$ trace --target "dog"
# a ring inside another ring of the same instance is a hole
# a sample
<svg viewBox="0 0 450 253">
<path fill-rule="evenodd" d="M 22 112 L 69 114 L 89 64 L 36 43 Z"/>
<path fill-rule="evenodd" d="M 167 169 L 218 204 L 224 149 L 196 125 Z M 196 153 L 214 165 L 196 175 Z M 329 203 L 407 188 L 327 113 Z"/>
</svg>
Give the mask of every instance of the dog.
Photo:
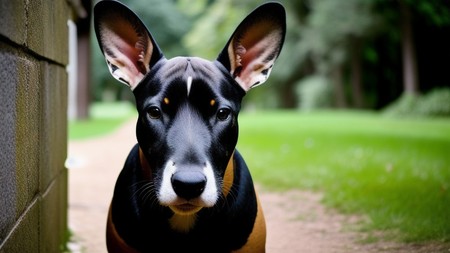
<svg viewBox="0 0 450 253">
<path fill-rule="evenodd" d="M 215 61 L 192 57 L 177 57 L 167 60 L 149 31 L 136 14 L 118 1 L 101 1 L 94 6 L 94 26 L 98 42 L 112 76 L 132 89 L 135 98 L 138 117 L 136 128 L 137 144 L 133 147 L 117 180 L 107 219 L 107 247 L 109 252 L 265 252 L 266 229 L 263 212 L 249 171 L 240 153 L 235 149 L 238 138 L 238 116 L 243 98 L 249 90 L 265 82 L 282 48 L 286 31 L 285 10 L 280 3 L 267 3 L 257 8 L 241 22 Z"/>
</svg>

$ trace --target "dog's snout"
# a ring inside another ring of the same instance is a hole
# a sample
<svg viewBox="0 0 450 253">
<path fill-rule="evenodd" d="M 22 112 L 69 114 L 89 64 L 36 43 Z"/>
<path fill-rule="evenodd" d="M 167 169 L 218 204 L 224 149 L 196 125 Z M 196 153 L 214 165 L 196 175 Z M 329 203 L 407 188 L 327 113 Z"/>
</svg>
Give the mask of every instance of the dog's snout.
<svg viewBox="0 0 450 253">
<path fill-rule="evenodd" d="M 174 173 L 171 179 L 173 189 L 178 196 L 187 200 L 195 198 L 200 196 L 203 192 L 205 188 L 207 180 L 205 175 L 199 171 L 179 171 Z"/>
</svg>

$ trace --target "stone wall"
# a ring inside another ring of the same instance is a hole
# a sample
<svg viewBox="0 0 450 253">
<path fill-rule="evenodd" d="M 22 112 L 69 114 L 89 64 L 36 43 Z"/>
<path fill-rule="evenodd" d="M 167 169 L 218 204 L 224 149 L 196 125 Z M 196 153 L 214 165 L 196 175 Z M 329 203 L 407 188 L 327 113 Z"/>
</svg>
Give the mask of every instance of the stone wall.
<svg viewBox="0 0 450 253">
<path fill-rule="evenodd" d="M 68 62 L 68 34 L 67 21 L 71 14 L 69 3 L 65 0 L 0 0 L 0 253 L 61 252 L 67 237 L 67 171 L 64 166 L 67 149 L 67 79 L 66 66 Z"/>
</svg>

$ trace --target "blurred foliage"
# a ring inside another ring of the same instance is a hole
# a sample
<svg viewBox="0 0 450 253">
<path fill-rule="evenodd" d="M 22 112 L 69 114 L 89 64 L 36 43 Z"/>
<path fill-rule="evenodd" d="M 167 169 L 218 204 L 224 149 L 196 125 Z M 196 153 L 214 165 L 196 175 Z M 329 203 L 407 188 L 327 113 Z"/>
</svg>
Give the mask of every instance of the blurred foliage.
<svg viewBox="0 0 450 253">
<path fill-rule="evenodd" d="M 409 94 L 404 94 L 401 98 L 397 100 L 389 106 L 384 110 L 384 114 L 390 116 L 396 117 L 401 116 L 411 117 L 412 116 L 450 116 L 450 88 L 436 88 L 424 95 L 420 95 L 416 96 Z"/>
<path fill-rule="evenodd" d="M 419 98 L 418 96 L 409 94 L 404 94 L 398 99 L 392 103 L 392 104 L 385 108 L 383 113 L 388 116 L 396 117 L 401 116 L 412 116 L 418 102 Z"/>
<path fill-rule="evenodd" d="M 422 115 L 439 116 L 450 116 L 450 88 L 438 88 L 431 91 L 424 96 L 420 101 L 418 107 L 418 113 Z"/>
<path fill-rule="evenodd" d="M 239 4 L 235 4 L 233 1 L 227 0 L 216 1 L 209 5 L 205 5 L 203 11 L 204 13 L 197 19 L 192 28 L 183 39 L 183 43 L 189 50 L 190 54 L 207 59 L 214 60 L 222 50 L 237 25 L 242 17 L 245 17 L 247 11 L 242 8 L 239 8 Z"/>
<path fill-rule="evenodd" d="M 370 1 L 352 0 L 343 1 L 329 0 L 320 0 L 318 1 L 311 1 L 311 14 L 307 16 L 305 27 L 303 33 L 302 42 L 306 52 L 310 53 L 316 67 L 317 72 L 326 74 L 330 72 L 333 67 L 344 63 L 348 57 L 348 54 L 352 51 L 347 49 L 353 36 L 358 38 L 369 36 L 373 29 L 377 23 L 377 18 L 371 11 Z"/>
<path fill-rule="evenodd" d="M 322 76 L 335 94 L 328 97 L 330 105 L 342 107 L 357 107 L 380 109 L 401 96 L 404 90 L 402 59 L 402 40 L 404 40 L 400 27 L 403 17 L 400 13 L 399 3 L 405 3 L 412 14 L 413 41 L 416 49 L 419 84 L 419 92 L 426 92 L 437 87 L 450 87 L 450 78 L 448 74 L 448 60 L 450 56 L 450 4 L 450 0 L 345 0 L 281 0 L 287 11 L 287 34 L 283 50 L 266 85 L 251 91 L 245 101 L 247 107 L 275 107 L 292 108 L 301 105 L 301 93 L 296 93 L 296 87 L 301 80 L 313 76 Z M 239 23 L 248 13 L 263 2 L 255 0 L 242 1 L 236 0 L 122 0 L 138 14 L 147 26 L 168 59 L 177 55 L 192 55 L 214 60 L 220 52 Z M 131 97 L 131 93 L 111 79 L 94 37 L 93 74 L 96 100 Z"/>
<path fill-rule="evenodd" d="M 307 111 L 332 107 L 332 99 L 333 91 L 328 79 L 318 75 L 314 75 L 303 79 L 297 84 L 296 91 L 299 102 L 299 108 Z"/>
<path fill-rule="evenodd" d="M 450 2 L 447 0 L 408 0 L 408 2 L 413 8 L 417 10 L 418 14 L 424 17 L 426 22 L 432 25 L 441 26 L 448 26 L 450 23 Z"/>
</svg>

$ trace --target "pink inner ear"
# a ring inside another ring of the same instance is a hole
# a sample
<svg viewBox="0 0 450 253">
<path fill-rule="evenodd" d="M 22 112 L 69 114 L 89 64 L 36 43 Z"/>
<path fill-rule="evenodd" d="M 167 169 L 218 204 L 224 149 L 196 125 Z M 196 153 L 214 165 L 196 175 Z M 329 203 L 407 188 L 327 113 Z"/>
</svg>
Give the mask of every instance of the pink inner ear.
<svg viewBox="0 0 450 253">
<path fill-rule="evenodd" d="M 253 45 L 249 48 L 247 49 L 245 54 L 242 56 L 241 57 L 241 64 L 243 68 L 244 69 L 248 69 L 248 68 L 251 64 L 252 61 L 257 60 L 259 56 L 263 53 L 268 45 L 266 44 L 268 43 L 260 42 Z"/>
<path fill-rule="evenodd" d="M 240 56 L 241 61 L 240 63 L 244 69 L 249 65 L 251 61 L 256 60 L 267 50 L 272 51 L 278 40 L 279 42 L 281 35 L 277 25 L 269 21 L 260 21 L 260 23 L 251 27 L 245 31 L 243 35 L 239 36 L 241 38 L 238 42 L 238 45 L 235 45 L 235 48 L 240 47 L 244 48 L 246 50 L 239 50 L 245 54 L 240 54 L 238 49 L 234 51 Z M 262 59 L 263 61 L 268 59 Z"/>
<path fill-rule="evenodd" d="M 271 68 L 280 50 L 280 42 L 283 36 L 277 24 L 275 24 L 269 20 L 262 20 L 257 23 L 236 34 L 231 44 L 232 48 L 229 52 L 231 63 L 231 72 L 240 85 L 246 90 L 248 90 L 252 87 L 263 83 L 267 78 Z"/>
<path fill-rule="evenodd" d="M 107 31 L 104 35 L 110 38 L 103 38 L 106 47 L 114 52 L 114 56 L 113 57 L 122 62 L 127 63 L 124 67 L 128 68 L 134 73 L 138 72 L 145 74 L 148 70 L 149 57 L 145 57 L 148 52 L 148 44 L 149 38 L 143 38 L 140 36 L 146 36 L 145 34 L 139 35 L 129 22 L 121 22 L 118 20 L 117 22 L 109 23 L 103 28 Z M 144 58 L 148 58 L 146 63 Z"/>
<path fill-rule="evenodd" d="M 107 61 L 111 74 L 118 80 L 125 83 L 133 89 L 137 86 L 144 76 L 150 69 L 151 54 L 153 53 L 153 45 L 145 26 L 139 20 L 126 18 L 118 13 L 110 13 L 99 26 L 103 52 Z"/>
</svg>

